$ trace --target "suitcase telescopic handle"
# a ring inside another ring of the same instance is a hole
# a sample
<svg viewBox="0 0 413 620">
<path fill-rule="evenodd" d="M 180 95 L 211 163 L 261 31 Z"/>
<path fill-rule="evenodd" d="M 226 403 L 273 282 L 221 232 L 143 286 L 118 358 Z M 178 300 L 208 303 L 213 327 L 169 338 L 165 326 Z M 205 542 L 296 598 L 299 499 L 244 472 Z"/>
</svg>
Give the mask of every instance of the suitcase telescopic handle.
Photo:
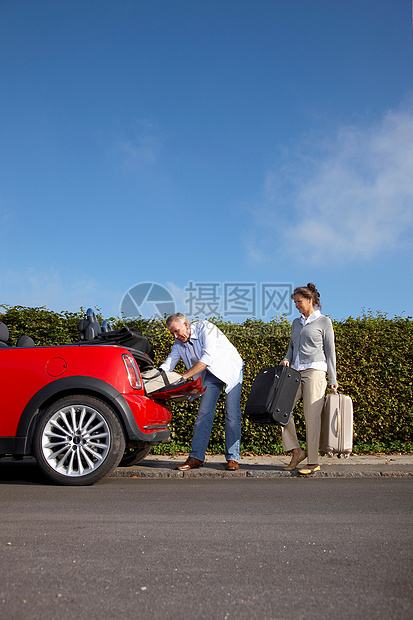
<svg viewBox="0 0 413 620">
<path fill-rule="evenodd" d="M 341 423 L 340 408 L 340 406 L 338 406 L 335 411 L 335 414 L 333 418 L 335 422 L 335 432 L 338 438 L 339 438 L 340 434 L 339 431 Z M 337 388 L 331 388 L 333 394 L 338 394 L 338 392 Z"/>
</svg>

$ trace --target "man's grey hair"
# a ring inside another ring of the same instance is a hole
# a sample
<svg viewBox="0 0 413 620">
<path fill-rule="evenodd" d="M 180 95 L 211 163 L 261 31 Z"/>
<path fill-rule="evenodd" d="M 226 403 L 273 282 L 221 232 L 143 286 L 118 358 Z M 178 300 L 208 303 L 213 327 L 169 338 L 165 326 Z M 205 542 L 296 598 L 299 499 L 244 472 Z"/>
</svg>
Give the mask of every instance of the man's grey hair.
<svg viewBox="0 0 413 620">
<path fill-rule="evenodd" d="M 171 315 L 166 319 L 166 323 L 168 328 L 172 322 L 177 321 L 181 323 L 187 322 L 190 326 L 190 322 L 187 317 L 183 314 L 179 312 Z"/>
</svg>

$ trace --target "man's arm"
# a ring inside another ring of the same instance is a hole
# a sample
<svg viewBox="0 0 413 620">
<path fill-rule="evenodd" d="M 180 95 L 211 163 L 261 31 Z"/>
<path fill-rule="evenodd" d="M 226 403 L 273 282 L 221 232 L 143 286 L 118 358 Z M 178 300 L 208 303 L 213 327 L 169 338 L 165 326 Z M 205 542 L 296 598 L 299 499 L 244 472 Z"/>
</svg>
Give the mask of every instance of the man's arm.
<svg viewBox="0 0 413 620">
<path fill-rule="evenodd" d="M 181 357 L 178 350 L 177 351 L 177 347 L 174 342 L 171 352 L 166 359 L 160 366 L 161 369 L 167 371 L 172 371 L 178 363 L 180 361 Z"/>
<path fill-rule="evenodd" d="M 206 364 L 202 363 L 203 362 L 197 361 L 191 368 L 187 370 L 182 374 L 182 378 L 187 379 L 188 379 L 200 373 L 207 368 Z"/>
</svg>

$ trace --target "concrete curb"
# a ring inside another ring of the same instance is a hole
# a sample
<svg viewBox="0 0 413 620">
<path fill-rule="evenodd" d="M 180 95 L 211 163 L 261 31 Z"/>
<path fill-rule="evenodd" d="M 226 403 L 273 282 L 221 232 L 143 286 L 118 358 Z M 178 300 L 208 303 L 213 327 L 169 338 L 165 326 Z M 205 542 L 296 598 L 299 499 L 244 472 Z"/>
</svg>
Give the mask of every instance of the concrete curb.
<svg viewBox="0 0 413 620">
<path fill-rule="evenodd" d="M 241 457 L 239 464 L 241 468 L 237 471 L 228 471 L 224 469 L 226 461 L 222 455 L 207 455 L 206 461 L 203 467 L 182 472 L 174 468 L 185 461 L 187 455 L 182 455 L 175 457 L 164 455 L 150 455 L 142 462 L 131 467 L 119 467 L 112 473 L 110 477 L 145 478 L 245 478 L 306 478 L 297 473 L 297 469 L 291 472 L 282 469 L 290 461 L 288 456 L 276 456 L 266 455 Z M 311 478 L 326 478 L 399 477 L 408 478 L 413 477 L 413 454 L 411 455 L 374 455 L 352 456 L 346 459 L 324 457 L 320 458 L 321 471 L 314 473 Z"/>
</svg>

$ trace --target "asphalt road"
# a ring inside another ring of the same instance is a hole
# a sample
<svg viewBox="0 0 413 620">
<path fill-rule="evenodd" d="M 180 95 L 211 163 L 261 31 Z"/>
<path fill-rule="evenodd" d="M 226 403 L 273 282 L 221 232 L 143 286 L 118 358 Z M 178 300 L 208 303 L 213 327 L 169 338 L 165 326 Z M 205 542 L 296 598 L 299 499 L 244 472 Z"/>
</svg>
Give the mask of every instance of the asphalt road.
<svg viewBox="0 0 413 620">
<path fill-rule="evenodd" d="M 7 619 L 111 619 L 123 618 L 232 620 L 307 619 L 326 617 L 337 619 L 413 618 L 412 522 L 412 478 L 312 479 L 148 479 L 113 478 L 93 487 L 67 488 L 38 483 L 35 468 L 31 475 L 11 477 L 0 484 L 0 617 Z"/>
</svg>

